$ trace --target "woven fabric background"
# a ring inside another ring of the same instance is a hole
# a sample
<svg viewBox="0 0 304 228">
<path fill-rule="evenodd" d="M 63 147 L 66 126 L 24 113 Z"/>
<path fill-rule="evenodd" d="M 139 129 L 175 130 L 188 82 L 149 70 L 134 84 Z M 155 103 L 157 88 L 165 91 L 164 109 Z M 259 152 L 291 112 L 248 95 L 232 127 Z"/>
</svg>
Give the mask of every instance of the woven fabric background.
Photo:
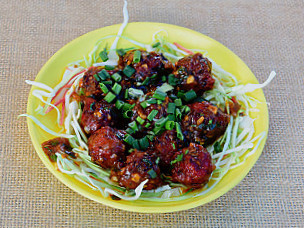
<svg viewBox="0 0 304 228">
<path fill-rule="evenodd" d="M 156 0 L 129 1 L 130 21 L 147 21 L 169 23 L 193 29 L 214 38 L 228 47 L 247 63 L 260 82 L 264 81 L 272 69 L 277 71 L 277 78 L 263 91 L 269 103 L 270 124 L 269 135 L 265 148 L 259 160 L 244 180 L 232 190 L 218 199 L 206 205 L 186 211 L 162 214 L 142 214 L 127 212 L 101 205 L 85 198 L 72 191 L 56 179 L 44 166 L 35 152 L 30 140 L 25 119 L 17 119 L 17 115 L 26 112 L 27 99 L 30 87 L 24 83 L 25 79 L 34 79 L 40 69 L 51 56 L 68 42 L 83 34 L 101 27 L 122 22 L 122 10 L 123 2 L 119 0 L 79 1 L 44 0 L 8 1 L 2 0 L 0 10 L 0 124 L 0 227 L 173 227 L 304 227 L 304 154 L 303 143 L 304 125 L 303 121 L 304 81 L 304 0 L 270 0 L 258 1 L 228 0 L 224 1 Z"/>
</svg>

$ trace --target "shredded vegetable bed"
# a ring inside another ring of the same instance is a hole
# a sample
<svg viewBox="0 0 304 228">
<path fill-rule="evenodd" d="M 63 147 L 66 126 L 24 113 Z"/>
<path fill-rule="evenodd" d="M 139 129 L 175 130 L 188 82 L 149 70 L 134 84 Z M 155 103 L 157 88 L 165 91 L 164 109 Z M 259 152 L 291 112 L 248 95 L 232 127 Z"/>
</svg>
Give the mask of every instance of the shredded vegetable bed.
<svg viewBox="0 0 304 228">
<path fill-rule="evenodd" d="M 264 87 L 275 77 L 276 73 L 271 71 L 268 79 L 262 84 L 239 84 L 235 76 L 223 69 L 209 57 L 205 50 L 191 50 L 175 42 L 171 43 L 166 31 L 162 30 L 155 33 L 151 43 L 142 43 L 124 36 L 123 32 L 128 23 L 127 2 L 123 9 L 124 21 L 119 30 L 118 34 L 101 38 L 90 53 L 84 56 L 81 60 L 68 64 L 60 82 L 53 88 L 43 83 L 27 80 L 26 83 L 35 87 L 31 94 L 42 102 L 35 111 L 35 115 L 24 114 L 20 115 L 29 118 L 45 131 L 54 136 L 68 139 L 73 151 L 77 156 L 75 158 L 56 152 L 56 165 L 59 171 L 73 177 L 94 190 L 99 191 L 103 197 L 115 196 L 123 200 L 172 201 L 182 200 L 206 194 L 216 186 L 229 171 L 245 163 L 247 158 L 255 153 L 266 133 L 265 131 L 255 137 L 254 120 L 248 114 L 252 112 L 258 112 L 256 105 L 261 102 L 246 94 Z M 73 92 L 80 93 L 80 82 L 87 71 L 93 67 L 104 67 L 117 66 L 119 59 L 119 51 L 127 51 L 135 49 L 139 49 L 162 54 L 173 63 L 186 56 L 195 52 L 200 52 L 212 62 L 212 76 L 215 81 L 213 89 L 204 92 L 202 96 L 206 100 L 224 110 L 229 114 L 231 100 L 241 104 L 241 110 L 235 115 L 230 115 L 230 121 L 223 136 L 217 139 L 213 144 L 208 146 L 207 149 L 211 156 L 215 168 L 212 173 L 207 184 L 197 190 L 189 189 L 182 184 L 169 182 L 153 190 L 143 190 L 148 179 L 143 181 L 134 189 L 126 189 L 110 179 L 110 171 L 94 163 L 89 155 L 88 138 L 79 121 L 82 114 L 82 108 L 78 101 L 72 97 Z M 43 125 L 35 116 L 41 115 L 46 117 L 51 112 L 56 112 L 58 125 L 62 131 L 56 132 Z M 130 44 L 130 48 L 119 47 L 119 39 L 127 40 Z M 103 62 L 100 54 L 105 51 L 107 55 Z M 108 40 L 114 37 L 115 41 L 110 44 Z M 105 50 L 108 45 L 112 46 Z"/>
</svg>

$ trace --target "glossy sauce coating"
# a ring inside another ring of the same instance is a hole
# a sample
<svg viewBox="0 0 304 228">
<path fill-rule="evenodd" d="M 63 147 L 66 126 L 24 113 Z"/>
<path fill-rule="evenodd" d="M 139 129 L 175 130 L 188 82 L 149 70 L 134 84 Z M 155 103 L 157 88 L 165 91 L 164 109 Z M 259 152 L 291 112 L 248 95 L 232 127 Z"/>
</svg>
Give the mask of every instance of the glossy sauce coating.
<svg viewBox="0 0 304 228">
<path fill-rule="evenodd" d="M 190 142 L 194 142 L 206 146 L 212 144 L 217 138 L 223 135 L 229 123 L 229 115 L 226 114 L 217 107 L 206 101 L 201 102 L 197 102 L 187 106 L 190 107 L 190 111 L 184 118 L 182 122 L 182 129 L 185 136 Z"/>
<path fill-rule="evenodd" d="M 89 154 L 94 162 L 104 168 L 109 169 L 107 168 L 119 167 L 121 162 L 126 158 L 124 153 L 126 148 L 123 142 L 119 137 L 118 132 L 112 128 L 108 126 L 105 127 L 102 127 L 93 134 L 92 134 L 88 140 Z"/>
<path fill-rule="evenodd" d="M 156 162 L 157 158 L 154 153 L 145 152 L 134 150 L 127 158 L 125 165 L 121 170 L 112 170 L 111 175 L 111 180 L 118 181 L 119 185 L 124 187 L 128 189 L 135 189 L 139 184 L 147 179 L 149 180 L 144 187 L 145 190 L 149 190 L 154 189 L 162 185 L 164 183 L 160 177 L 160 170 Z"/>
<path fill-rule="evenodd" d="M 203 57 L 201 53 L 196 53 L 196 54 L 185 57 L 181 59 L 175 64 L 176 68 L 175 74 L 181 81 L 180 89 L 187 91 L 193 89 L 197 94 L 201 94 L 206 91 L 212 89 L 215 81 L 211 76 L 212 64 L 208 59 Z"/>
<path fill-rule="evenodd" d="M 56 161 L 56 157 L 55 154 L 58 153 L 62 154 L 66 154 L 72 157 L 72 158 L 76 158 L 74 151 L 73 153 L 68 139 L 58 137 L 44 142 L 43 144 L 42 142 L 42 148 L 43 150 L 50 159 L 52 161 Z"/>
<path fill-rule="evenodd" d="M 173 158 L 178 160 L 178 161 L 173 164 L 172 175 L 172 181 L 181 183 L 187 186 L 194 188 L 200 188 L 203 184 L 207 183 L 212 172 L 214 168 L 211 157 L 207 150 L 203 147 L 197 144 L 191 143 L 190 142 L 190 146 L 181 150 L 177 152 Z M 179 159 L 178 158 L 179 155 Z"/>
</svg>

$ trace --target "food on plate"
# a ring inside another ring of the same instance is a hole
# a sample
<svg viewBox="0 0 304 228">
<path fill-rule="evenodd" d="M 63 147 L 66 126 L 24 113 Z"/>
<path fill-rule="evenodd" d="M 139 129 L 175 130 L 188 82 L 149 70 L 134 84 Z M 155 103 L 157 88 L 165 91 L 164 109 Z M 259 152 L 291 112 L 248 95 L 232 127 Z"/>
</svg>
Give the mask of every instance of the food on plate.
<svg viewBox="0 0 304 228">
<path fill-rule="evenodd" d="M 153 34 L 152 43 L 145 44 L 122 35 L 127 22 L 126 12 L 124 11 L 125 20 L 113 42 L 106 42 L 110 37 L 100 39 L 90 53 L 81 60 L 68 64 L 58 84 L 53 88 L 39 82 L 26 82 L 38 88 L 31 93 L 41 100 L 41 104 L 36 110 L 36 114 L 47 118 L 50 112 L 57 113 L 57 123 L 62 131 L 55 131 L 45 126 L 33 115 L 24 114 L 55 138 L 42 142 L 42 149 L 59 171 L 71 176 L 85 184 L 105 197 L 127 200 L 173 201 L 203 195 L 215 187 L 228 171 L 245 163 L 246 159 L 256 151 L 266 132 L 264 132 L 254 137 L 254 119 L 249 116 L 254 111 L 257 101 L 250 97 L 247 93 L 266 86 L 275 75 L 274 71 L 264 84 L 240 84 L 233 75 L 223 69 L 202 50 L 190 50 L 180 44 L 168 41 L 175 38 L 165 36 L 160 30 Z M 118 39 L 126 39 L 131 45 L 119 46 Z"/>
</svg>

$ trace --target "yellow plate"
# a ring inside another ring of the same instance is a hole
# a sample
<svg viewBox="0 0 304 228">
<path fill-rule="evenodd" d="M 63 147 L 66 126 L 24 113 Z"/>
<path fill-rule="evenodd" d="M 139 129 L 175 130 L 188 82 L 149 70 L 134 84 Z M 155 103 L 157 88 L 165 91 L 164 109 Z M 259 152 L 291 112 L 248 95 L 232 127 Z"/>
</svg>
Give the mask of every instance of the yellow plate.
<svg viewBox="0 0 304 228">
<path fill-rule="evenodd" d="M 71 177 L 56 170 L 54 166 L 42 150 L 41 143 L 54 137 L 42 130 L 30 120 L 28 119 L 28 126 L 33 144 L 40 158 L 48 169 L 63 183 L 80 194 L 90 199 L 112 207 L 130 211 L 149 213 L 160 213 L 184 210 L 202 205 L 211 201 L 221 196 L 238 184 L 247 174 L 258 159 L 263 149 L 266 139 L 264 138 L 255 154 L 248 158 L 244 164 L 239 167 L 229 171 L 216 187 L 206 194 L 202 196 L 174 202 L 164 202 L 126 201 L 122 200 L 116 201 L 101 196 L 98 191 L 94 191 L 79 181 Z M 165 29 L 168 33 L 169 41 L 178 43 L 190 49 L 194 48 L 201 49 L 208 51 L 208 55 L 218 64 L 227 71 L 235 75 L 241 83 L 258 83 L 257 79 L 243 61 L 230 50 L 218 42 L 202 34 L 185 28 L 167 24 L 142 22 L 137 23 L 131 23 L 127 25 L 124 35 L 135 40 L 145 43 L 150 43 L 152 40 L 152 34 L 161 29 Z M 112 35 L 117 34 L 120 25 L 114 25 L 90 32 L 76 39 L 69 43 L 57 52 L 43 67 L 37 76 L 36 81 L 41 82 L 53 87 L 60 81 L 65 66 L 69 63 L 80 59 L 91 51 L 97 40 L 108 35 Z M 263 91 L 259 89 L 250 94 L 261 102 L 257 107 L 261 111 L 250 115 L 256 119 L 255 124 L 255 136 L 264 131 L 268 133 L 268 112 Z M 27 110 L 28 114 L 34 115 L 43 123 L 50 128 L 55 130 L 56 117 L 54 111 L 45 116 L 35 115 L 34 111 L 37 107 L 39 103 L 38 99 L 32 96 L 33 87 L 28 100 L 28 105 Z M 125 41 L 119 41 L 122 46 L 133 46 Z"/>
</svg>

